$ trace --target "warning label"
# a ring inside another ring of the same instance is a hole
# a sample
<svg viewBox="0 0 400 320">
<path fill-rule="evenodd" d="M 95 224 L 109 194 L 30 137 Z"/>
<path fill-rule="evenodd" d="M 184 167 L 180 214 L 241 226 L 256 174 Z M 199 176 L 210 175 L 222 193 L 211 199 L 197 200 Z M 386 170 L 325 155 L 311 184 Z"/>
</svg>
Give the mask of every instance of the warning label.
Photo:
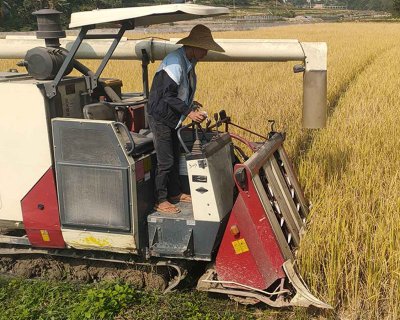
<svg viewBox="0 0 400 320">
<path fill-rule="evenodd" d="M 244 238 L 241 238 L 243 239 L 236 240 L 232 242 L 233 247 L 235 252 L 235 254 L 241 254 L 249 251 L 249 249 L 246 242 Z"/>
<path fill-rule="evenodd" d="M 48 231 L 46 230 L 40 230 L 40 231 L 43 241 L 48 242 L 50 241 L 50 237 Z"/>
</svg>

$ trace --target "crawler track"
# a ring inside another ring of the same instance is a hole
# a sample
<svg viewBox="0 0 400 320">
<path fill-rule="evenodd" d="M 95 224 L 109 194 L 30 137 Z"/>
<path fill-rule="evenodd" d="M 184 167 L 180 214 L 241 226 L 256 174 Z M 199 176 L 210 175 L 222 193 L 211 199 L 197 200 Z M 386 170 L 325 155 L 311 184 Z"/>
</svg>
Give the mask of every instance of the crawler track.
<svg viewBox="0 0 400 320">
<path fill-rule="evenodd" d="M 97 282 L 105 280 L 121 280 L 129 284 L 138 289 L 149 289 L 164 292 L 168 292 L 175 288 L 186 275 L 186 266 L 164 261 L 134 261 L 131 256 L 119 254 L 99 253 L 75 251 L 70 249 L 66 250 L 47 250 L 27 248 L 14 248 L 10 246 L 2 246 L 0 249 L 0 274 L 5 274 L 18 276 L 26 278 L 39 278 L 51 280 L 60 280 L 84 282 Z"/>
</svg>

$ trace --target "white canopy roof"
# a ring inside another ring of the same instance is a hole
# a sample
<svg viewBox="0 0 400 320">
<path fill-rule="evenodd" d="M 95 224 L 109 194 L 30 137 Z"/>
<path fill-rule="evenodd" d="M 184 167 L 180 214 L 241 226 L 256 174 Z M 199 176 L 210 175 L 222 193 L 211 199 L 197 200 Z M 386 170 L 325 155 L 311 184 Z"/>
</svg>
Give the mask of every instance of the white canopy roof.
<svg viewBox="0 0 400 320">
<path fill-rule="evenodd" d="M 192 4 L 168 4 L 165 5 L 137 7 L 106 9 L 99 9 L 91 11 L 78 12 L 71 15 L 71 22 L 69 26 L 70 28 L 74 28 L 105 23 L 109 23 L 133 19 L 135 27 L 163 23 L 194 19 L 203 17 L 227 14 L 229 10 L 223 7 L 215 7 Z"/>
</svg>

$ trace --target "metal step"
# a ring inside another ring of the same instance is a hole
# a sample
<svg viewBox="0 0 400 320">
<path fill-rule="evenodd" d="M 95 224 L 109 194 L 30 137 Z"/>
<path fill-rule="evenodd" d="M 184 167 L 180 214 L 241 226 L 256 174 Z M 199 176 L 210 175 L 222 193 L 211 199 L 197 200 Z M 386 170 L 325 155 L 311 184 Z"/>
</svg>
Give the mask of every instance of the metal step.
<svg viewBox="0 0 400 320">
<path fill-rule="evenodd" d="M 156 219 L 166 219 L 187 220 L 193 220 L 193 211 L 192 204 L 190 203 L 186 203 L 180 202 L 176 204 L 175 205 L 181 210 L 180 212 L 175 214 L 173 213 L 163 213 L 156 211 L 154 211 L 149 215 L 148 222 L 150 218 Z"/>
<path fill-rule="evenodd" d="M 148 223 L 150 239 L 150 251 L 152 256 L 161 257 L 185 257 L 193 255 L 194 250 L 192 237 L 193 237 L 192 225 L 195 223 L 193 213 L 192 204 L 180 202 L 175 205 L 182 211 L 177 214 L 160 213 L 156 211 L 149 215 L 147 219 Z"/>
<path fill-rule="evenodd" d="M 193 237 L 193 232 L 192 228 L 188 228 L 185 223 L 186 228 L 182 228 L 181 224 L 172 224 L 174 225 L 160 223 L 162 224 L 155 224 L 149 228 L 152 233 L 152 240 L 150 244 L 150 251 L 152 256 L 165 257 L 185 257 L 190 256 L 194 254 Z"/>
<path fill-rule="evenodd" d="M 174 246 L 167 243 L 156 243 L 155 245 L 151 247 L 151 250 L 155 253 L 159 253 L 157 254 L 164 255 L 182 257 L 186 256 L 188 252 L 188 248 L 186 246 L 182 246 L 178 245 Z"/>
</svg>

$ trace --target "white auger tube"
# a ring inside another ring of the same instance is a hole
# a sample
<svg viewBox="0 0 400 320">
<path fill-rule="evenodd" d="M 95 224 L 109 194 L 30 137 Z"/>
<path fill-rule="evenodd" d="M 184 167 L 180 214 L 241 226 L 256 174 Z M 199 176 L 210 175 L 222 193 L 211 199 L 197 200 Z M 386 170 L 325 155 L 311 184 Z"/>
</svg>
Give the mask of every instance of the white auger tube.
<svg viewBox="0 0 400 320">
<path fill-rule="evenodd" d="M 217 43 L 224 48 L 225 53 L 209 52 L 203 61 L 260 62 L 271 62 L 300 61 L 304 63 L 303 95 L 303 127 L 315 129 L 324 127 L 326 123 L 327 111 L 327 47 L 325 42 L 300 42 L 296 40 L 241 39 L 216 39 Z M 142 60 L 142 50 L 145 50 L 151 61 L 161 60 L 170 52 L 179 47 L 176 43 L 177 39 L 171 39 L 171 41 L 150 39 L 140 40 L 130 40 L 122 38 L 111 59 Z M 27 51 L 32 48 L 39 46 L 45 46 L 44 40 L 33 39 L 32 37 L 11 37 L 4 39 L 0 39 L 0 59 L 13 59 L 24 58 Z M 76 59 L 98 59 L 103 58 L 111 44 L 111 40 L 85 40 L 81 45 L 76 55 Z M 60 39 L 61 46 L 67 49 L 71 48 L 74 40 L 68 39 Z"/>
</svg>

